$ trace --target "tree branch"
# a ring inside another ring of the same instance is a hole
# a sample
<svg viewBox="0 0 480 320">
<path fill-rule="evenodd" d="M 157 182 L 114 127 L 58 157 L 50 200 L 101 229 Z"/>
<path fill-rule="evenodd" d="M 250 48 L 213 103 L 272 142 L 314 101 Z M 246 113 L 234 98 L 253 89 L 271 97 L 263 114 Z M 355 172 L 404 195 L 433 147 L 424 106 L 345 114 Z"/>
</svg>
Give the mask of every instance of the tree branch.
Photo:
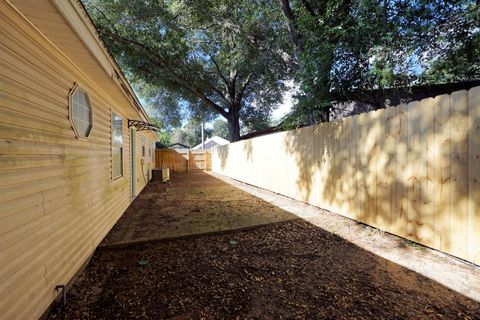
<svg viewBox="0 0 480 320">
<path fill-rule="evenodd" d="M 309 3 L 308 0 L 301 0 L 300 2 L 302 3 L 305 8 L 309 13 L 312 17 L 316 17 L 317 15 Z"/>
<path fill-rule="evenodd" d="M 140 48 L 145 52 L 149 54 L 154 57 L 158 61 L 154 63 L 158 65 L 162 68 L 169 71 L 171 78 L 170 80 L 172 83 L 184 88 L 186 90 L 204 102 L 206 105 L 226 118 L 228 117 L 228 112 L 226 111 L 220 106 L 214 102 L 198 89 L 190 85 L 189 84 L 188 80 L 177 74 L 176 74 L 175 70 L 170 67 L 163 57 L 162 57 L 153 50 L 141 43 L 135 40 L 124 37 L 117 33 L 118 32 L 113 33 L 109 31 L 103 30 L 121 42 L 126 43 L 132 44 Z M 144 72 L 151 72 L 148 70 L 144 70 Z M 218 91 L 217 93 L 222 91 Z"/>
<path fill-rule="evenodd" d="M 292 41 L 298 51 L 302 52 L 303 48 L 301 42 L 301 37 L 299 33 L 298 34 L 297 18 L 293 12 L 291 8 L 290 1 L 288 0 L 278 0 L 279 4 L 281 7 L 284 16 L 287 20 L 288 24 L 288 28 L 292 39 Z"/>
<path fill-rule="evenodd" d="M 207 53 L 209 57 L 210 57 L 216 68 L 217 72 L 222 79 L 225 83 L 226 86 L 228 86 L 228 81 L 225 77 L 221 71 L 219 66 L 218 64 L 211 54 Z"/>
<path fill-rule="evenodd" d="M 209 83 L 212 90 L 219 95 L 219 97 L 225 101 L 226 101 L 226 98 L 223 92 L 215 87 L 214 85 Z"/>
<path fill-rule="evenodd" d="M 235 70 L 230 72 L 231 85 L 235 88 L 236 84 L 237 76 L 238 76 L 238 72 L 239 71 Z M 233 72 L 233 77 L 232 75 Z"/>
<path fill-rule="evenodd" d="M 237 101 L 237 103 L 241 103 L 241 101 L 243 98 L 244 93 L 246 90 L 246 89 L 250 83 L 253 77 L 253 73 L 250 73 L 247 77 L 242 86 L 236 99 Z"/>
</svg>

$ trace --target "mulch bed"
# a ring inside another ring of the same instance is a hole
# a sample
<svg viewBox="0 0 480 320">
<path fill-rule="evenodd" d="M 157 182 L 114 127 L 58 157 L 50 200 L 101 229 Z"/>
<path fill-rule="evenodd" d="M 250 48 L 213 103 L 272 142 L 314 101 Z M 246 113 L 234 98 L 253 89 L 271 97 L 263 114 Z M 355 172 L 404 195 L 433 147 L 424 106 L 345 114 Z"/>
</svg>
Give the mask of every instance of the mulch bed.
<svg viewBox="0 0 480 320">
<path fill-rule="evenodd" d="M 358 247 L 333 234 L 302 220 L 295 220 L 262 226 L 247 230 L 226 232 L 222 234 L 197 236 L 187 239 L 151 242 L 119 248 L 105 247 L 97 250 L 86 270 L 68 292 L 66 307 L 56 306 L 49 317 L 55 319 L 70 319 L 74 318 L 93 319 L 252 319 L 278 318 L 299 319 L 312 318 L 331 319 L 480 319 L 480 308 L 479 304 L 431 280 Z"/>
</svg>

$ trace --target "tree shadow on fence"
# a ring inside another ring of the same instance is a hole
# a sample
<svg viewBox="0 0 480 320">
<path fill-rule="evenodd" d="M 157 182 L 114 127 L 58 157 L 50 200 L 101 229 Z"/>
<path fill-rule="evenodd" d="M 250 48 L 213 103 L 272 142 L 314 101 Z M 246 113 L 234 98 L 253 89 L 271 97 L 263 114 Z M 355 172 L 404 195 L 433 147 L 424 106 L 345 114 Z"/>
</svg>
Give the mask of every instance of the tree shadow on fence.
<svg viewBox="0 0 480 320">
<path fill-rule="evenodd" d="M 358 115 L 331 122 L 290 131 L 277 133 L 231 144 L 217 149 L 218 171 L 231 177 L 329 210 L 409 239 L 480 264 L 480 119 L 480 87 L 452 93 Z"/>
<path fill-rule="evenodd" d="M 226 170 L 227 163 L 229 156 L 229 150 L 231 145 L 227 145 L 221 146 L 216 146 L 213 150 L 212 158 L 212 162 L 213 170 L 215 170 L 215 160 L 216 160 L 220 167 L 218 168 L 222 171 Z"/>
<path fill-rule="evenodd" d="M 480 190 L 478 182 L 478 170 L 471 166 L 479 165 L 479 115 L 468 117 L 467 92 L 461 91 L 450 95 L 444 95 L 348 118 L 288 132 L 284 142 L 286 156 L 292 158 L 297 171 L 291 180 L 297 186 L 288 196 L 315 205 L 423 244 L 471 261 L 480 262 L 479 236 L 480 226 Z M 470 99 L 476 99 L 478 105 L 478 87 L 475 95 L 470 94 Z"/>
</svg>

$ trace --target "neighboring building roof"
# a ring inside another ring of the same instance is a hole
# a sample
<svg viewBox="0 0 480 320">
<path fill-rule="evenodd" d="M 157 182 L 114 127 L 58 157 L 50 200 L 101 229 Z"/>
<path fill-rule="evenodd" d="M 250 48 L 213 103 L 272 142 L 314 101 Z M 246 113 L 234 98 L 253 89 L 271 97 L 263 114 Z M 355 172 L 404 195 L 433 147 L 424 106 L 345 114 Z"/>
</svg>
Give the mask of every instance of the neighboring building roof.
<svg viewBox="0 0 480 320">
<path fill-rule="evenodd" d="M 284 131 L 287 129 L 284 129 L 282 125 L 284 123 L 282 122 L 276 126 L 267 128 L 260 130 L 252 132 L 251 132 L 240 137 L 240 140 L 245 140 L 260 136 L 266 135 L 278 132 Z"/>
<path fill-rule="evenodd" d="M 393 89 L 371 90 L 353 92 L 351 100 L 343 99 L 332 102 L 332 107 L 330 111 L 330 121 L 371 111 L 410 102 L 434 97 L 445 94 L 450 94 L 455 91 L 464 90 L 468 90 L 476 86 L 480 85 L 480 79 L 473 79 L 473 80 L 451 83 L 424 85 L 399 88 Z"/>
<path fill-rule="evenodd" d="M 387 104 L 392 106 L 411 101 L 419 100 L 444 94 L 450 94 L 455 91 L 464 90 L 468 90 L 473 87 L 480 85 L 480 79 L 473 79 L 471 80 L 458 82 L 423 85 L 418 85 L 406 87 L 380 89 L 372 90 L 358 90 L 351 93 L 352 99 L 339 98 L 336 102 L 355 101 L 376 105 L 381 108 Z M 335 97 L 335 92 L 333 94 Z"/>
<path fill-rule="evenodd" d="M 473 79 L 473 80 L 451 83 L 407 87 L 395 89 L 371 90 L 352 92 L 353 99 L 349 101 L 340 100 L 332 101 L 332 106 L 329 112 L 330 121 L 383 108 L 390 106 L 394 106 L 411 101 L 419 100 L 444 94 L 450 94 L 455 91 L 464 90 L 468 90 L 476 86 L 480 85 L 480 79 Z M 288 130 L 284 128 L 283 123 L 281 123 L 276 126 L 248 133 L 240 137 L 240 141 Z M 297 128 L 305 127 L 313 124 L 304 123 L 297 126 Z"/>
<path fill-rule="evenodd" d="M 205 140 L 204 144 L 201 143 L 193 147 L 192 150 L 197 150 L 202 149 L 202 145 L 204 145 L 205 149 L 209 149 L 214 147 L 218 145 L 225 145 L 230 143 L 231 142 L 227 140 L 218 136 L 214 136 Z"/>
<path fill-rule="evenodd" d="M 168 147 L 168 148 L 172 148 L 179 147 L 190 149 L 191 147 L 185 144 L 179 143 L 172 143 L 174 144 L 170 144 Z"/>
</svg>

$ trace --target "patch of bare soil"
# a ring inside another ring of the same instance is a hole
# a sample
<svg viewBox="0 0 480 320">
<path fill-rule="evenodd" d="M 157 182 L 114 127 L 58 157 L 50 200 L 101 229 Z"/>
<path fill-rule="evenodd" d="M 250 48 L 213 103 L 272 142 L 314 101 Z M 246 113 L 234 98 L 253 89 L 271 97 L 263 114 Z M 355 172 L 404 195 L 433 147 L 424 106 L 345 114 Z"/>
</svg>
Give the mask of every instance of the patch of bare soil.
<svg viewBox="0 0 480 320">
<path fill-rule="evenodd" d="M 202 172 L 173 173 L 171 183 L 152 182 L 146 187 L 130 206 L 112 230 L 103 241 L 102 245 L 107 246 L 136 242 L 147 241 L 229 230 L 246 228 L 259 225 L 289 220 L 298 218 L 296 216 L 212 176 Z"/>
<path fill-rule="evenodd" d="M 137 318 L 144 319 L 256 319 L 274 318 L 303 319 L 307 318 L 334 319 L 480 319 L 480 309 L 479 304 L 429 279 L 380 257 L 304 220 L 294 220 L 259 227 L 252 229 L 197 236 L 187 239 L 143 243 L 115 249 L 106 247 L 98 250 L 84 273 L 68 293 L 66 308 L 56 307 L 51 315 L 51 319 L 113 319 Z"/>
</svg>

